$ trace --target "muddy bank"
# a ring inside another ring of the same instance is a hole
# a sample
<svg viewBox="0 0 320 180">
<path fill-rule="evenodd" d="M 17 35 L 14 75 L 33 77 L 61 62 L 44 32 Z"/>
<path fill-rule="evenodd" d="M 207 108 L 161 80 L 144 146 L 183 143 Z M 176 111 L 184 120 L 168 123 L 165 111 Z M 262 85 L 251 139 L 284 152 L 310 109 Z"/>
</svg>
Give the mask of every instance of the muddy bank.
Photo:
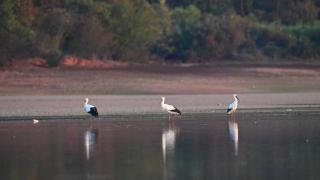
<svg viewBox="0 0 320 180">
<path fill-rule="evenodd" d="M 0 96 L 0 117 L 22 117 L 26 116 L 30 117 L 49 116 L 82 116 L 87 114 L 83 112 L 82 105 L 84 97 L 90 97 L 90 103 L 96 105 L 98 108 L 100 115 L 131 114 L 150 114 L 154 113 L 159 114 L 163 113 L 160 107 L 160 99 L 162 95 L 113 95 L 99 96 L 78 95 L 74 96 Z M 320 108 L 320 93 L 263 93 L 261 94 L 238 94 L 240 99 L 239 112 L 244 112 L 250 109 L 271 109 L 275 110 L 280 109 L 288 110 L 296 108 Z M 166 102 L 175 105 L 185 113 L 197 113 L 201 112 L 206 113 L 223 113 L 228 103 L 233 100 L 232 94 L 217 94 L 215 95 L 167 95 Z"/>
<path fill-rule="evenodd" d="M 320 86 L 320 68 L 317 66 L 286 66 L 280 67 L 258 66 L 236 66 L 232 65 L 228 66 L 202 65 L 197 66 L 189 65 L 172 66 L 150 65 L 133 66 L 112 68 L 41 68 L 33 66 L 21 66 L 4 69 L 0 69 L 0 95 L 73 95 L 90 94 L 94 95 L 143 94 L 215 94 L 219 93 L 223 94 L 230 93 L 271 93 L 304 92 L 319 92 Z"/>
</svg>

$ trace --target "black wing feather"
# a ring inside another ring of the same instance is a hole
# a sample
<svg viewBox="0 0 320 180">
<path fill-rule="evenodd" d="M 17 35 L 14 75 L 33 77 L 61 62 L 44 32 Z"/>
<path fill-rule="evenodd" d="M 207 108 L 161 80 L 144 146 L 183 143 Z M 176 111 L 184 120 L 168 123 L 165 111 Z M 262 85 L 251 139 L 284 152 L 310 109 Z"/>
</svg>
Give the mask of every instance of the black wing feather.
<svg viewBox="0 0 320 180">
<path fill-rule="evenodd" d="M 95 117 L 98 117 L 98 111 L 96 107 L 92 107 L 91 109 L 90 107 L 90 111 L 88 113 Z"/>
<path fill-rule="evenodd" d="M 175 107 L 174 108 L 174 109 L 169 111 L 177 113 L 180 115 L 182 114 L 180 110 Z"/>
</svg>

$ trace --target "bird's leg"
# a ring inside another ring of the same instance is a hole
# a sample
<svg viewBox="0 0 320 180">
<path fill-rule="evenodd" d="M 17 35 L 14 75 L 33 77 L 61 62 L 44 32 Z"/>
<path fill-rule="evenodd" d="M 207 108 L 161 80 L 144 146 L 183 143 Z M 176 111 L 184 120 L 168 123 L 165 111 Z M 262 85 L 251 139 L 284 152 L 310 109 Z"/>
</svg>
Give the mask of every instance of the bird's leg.
<svg viewBox="0 0 320 180">
<path fill-rule="evenodd" d="M 92 127 L 93 119 L 94 118 L 90 118 L 90 127 Z"/>
<path fill-rule="evenodd" d="M 173 129 L 177 128 L 175 126 L 175 121 L 173 121 L 171 127 Z"/>
</svg>

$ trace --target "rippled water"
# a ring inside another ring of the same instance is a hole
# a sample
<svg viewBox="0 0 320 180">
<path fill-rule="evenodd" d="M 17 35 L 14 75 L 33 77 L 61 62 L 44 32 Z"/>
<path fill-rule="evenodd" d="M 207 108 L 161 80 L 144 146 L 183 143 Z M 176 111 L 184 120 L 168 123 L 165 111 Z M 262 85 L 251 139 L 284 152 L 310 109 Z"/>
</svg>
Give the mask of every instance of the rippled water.
<svg viewBox="0 0 320 180">
<path fill-rule="evenodd" d="M 103 179 L 136 180 L 151 180 L 164 179 L 168 180 L 207 179 L 229 180 L 236 179 L 267 179 L 291 179 L 320 179 L 320 113 L 308 112 L 296 113 L 292 112 L 288 114 L 258 113 L 240 113 L 233 120 L 228 116 L 220 114 L 188 114 L 169 122 L 166 115 L 122 116 L 102 118 L 90 124 L 90 120 L 40 120 L 39 124 L 34 124 L 30 121 L 5 121 L 0 123 L 0 179 L 8 180 L 15 179 L 30 179 L 34 180 L 53 179 Z"/>
</svg>

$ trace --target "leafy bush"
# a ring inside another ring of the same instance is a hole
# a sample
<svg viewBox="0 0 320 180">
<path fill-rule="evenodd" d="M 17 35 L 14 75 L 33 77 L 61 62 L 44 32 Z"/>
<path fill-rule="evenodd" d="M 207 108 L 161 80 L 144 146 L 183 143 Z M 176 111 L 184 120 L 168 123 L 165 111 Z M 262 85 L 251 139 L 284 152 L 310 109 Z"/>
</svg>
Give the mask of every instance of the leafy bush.
<svg viewBox="0 0 320 180">
<path fill-rule="evenodd" d="M 4 0 L 0 2 L 0 55 L 3 60 L 0 60 L 3 62 L 9 59 L 19 56 L 31 56 L 30 52 L 32 49 L 32 42 L 34 38 L 34 31 L 32 30 L 30 25 L 26 22 L 26 18 L 20 14 L 15 12 L 18 6 L 16 1 Z"/>
<path fill-rule="evenodd" d="M 169 31 L 164 38 L 163 37 L 159 43 L 158 41 L 152 51 L 156 53 L 164 58 L 173 59 L 186 59 L 190 57 L 191 53 L 191 48 L 198 44 L 196 36 L 197 36 L 197 33 L 200 29 L 201 24 L 200 20 L 201 16 L 200 10 L 194 6 L 189 6 L 185 8 L 177 8 L 173 11 L 171 16 L 172 22 L 171 26 Z"/>
<path fill-rule="evenodd" d="M 112 34 L 109 29 L 105 27 L 97 16 L 91 15 L 82 16 L 77 19 L 77 23 L 69 34 L 67 34 L 65 39 L 61 47 L 64 52 L 70 54 L 76 54 L 81 57 L 91 58 L 94 55 L 99 55 L 103 57 L 107 57 L 111 50 Z"/>
<path fill-rule="evenodd" d="M 39 18 L 38 23 L 38 28 L 36 40 L 36 45 L 41 53 L 44 54 L 50 54 L 56 52 L 60 52 L 61 50 L 61 46 L 65 39 L 64 39 L 66 35 L 70 32 L 70 30 L 74 23 L 71 14 L 64 9 L 58 8 L 52 8 L 54 9 L 49 9 L 43 17 Z"/>
<path fill-rule="evenodd" d="M 113 35 L 113 41 L 112 45 L 113 57 L 125 59 L 130 60 L 134 59 L 138 61 L 148 56 L 150 46 L 158 40 L 159 40 L 163 32 L 166 28 L 166 24 L 164 24 L 160 13 L 165 13 L 164 11 L 151 5 L 145 1 L 139 0 L 134 1 L 128 0 L 124 0 L 120 1 L 115 1 L 112 8 L 111 17 L 112 21 L 111 23 Z"/>
<path fill-rule="evenodd" d="M 58 66 L 61 60 L 62 56 L 60 52 L 52 52 L 46 55 L 46 61 L 49 67 L 54 67 Z"/>
<path fill-rule="evenodd" d="M 182 61 L 208 61 L 212 60 L 258 56 L 263 55 L 267 57 L 286 57 L 315 58 L 320 56 L 320 24 L 319 13 L 320 5 L 319 0 L 285 0 L 281 1 L 255 0 L 215 0 L 211 1 L 189 0 L 57 0 L 44 1 L 34 0 L 13 1 L 9 0 L 1 0 L 0 5 L 0 61 L 4 62 L 15 57 L 46 56 L 54 67 L 59 61 L 59 57 L 68 54 L 89 58 L 95 57 L 102 59 L 117 59 L 129 61 L 144 61 L 152 58 Z"/>
</svg>

